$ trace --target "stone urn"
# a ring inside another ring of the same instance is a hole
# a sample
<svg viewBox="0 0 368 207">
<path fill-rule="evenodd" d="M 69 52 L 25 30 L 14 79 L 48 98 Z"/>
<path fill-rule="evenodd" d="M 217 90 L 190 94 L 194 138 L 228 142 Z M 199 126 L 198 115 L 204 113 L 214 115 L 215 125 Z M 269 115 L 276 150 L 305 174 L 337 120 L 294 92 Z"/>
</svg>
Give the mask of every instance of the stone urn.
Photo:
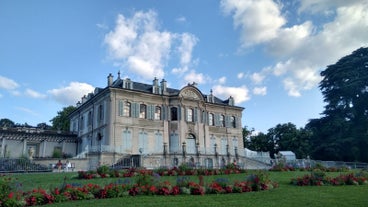
<svg viewBox="0 0 368 207">
<path fill-rule="evenodd" d="M 31 146 L 28 150 L 29 159 L 32 160 L 35 152 L 35 149 L 32 147 Z"/>
</svg>

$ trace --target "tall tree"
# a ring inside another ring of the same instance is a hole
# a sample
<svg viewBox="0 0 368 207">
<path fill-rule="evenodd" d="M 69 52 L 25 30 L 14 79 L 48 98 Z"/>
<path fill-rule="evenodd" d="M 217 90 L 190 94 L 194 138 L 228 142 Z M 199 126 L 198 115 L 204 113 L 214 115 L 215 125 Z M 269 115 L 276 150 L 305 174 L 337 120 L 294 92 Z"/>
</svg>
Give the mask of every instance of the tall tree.
<svg viewBox="0 0 368 207">
<path fill-rule="evenodd" d="M 368 161 L 368 82 L 368 48 L 360 48 L 351 54 L 342 58 L 336 63 L 327 67 L 324 71 L 321 72 L 322 79 L 320 86 L 326 105 L 323 114 L 325 116 L 318 120 L 312 120 L 307 126 L 313 130 L 314 157 L 319 156 L 331 159 L 350 161 Z"/>
<path fill-rule="evenodd" d="M 57 112 L 57 116 L 50 120 L 50 121 L 52 124 L 52 128 L 57 130 L 68 131 L 70 130 L 70 121 L 68 117 L 70 113 L 76 109 L 74 106 L 67 106 L 69 107 L 64 107 L 62 110 Z"/>
<path fill-rule="evenodd" d="M 309 141 L 310 137 L 310 133 L 304 129 L 298 129 L 295 124 L 290 123 L 276 125 L 276 127 L 269 129 L 267 135 L 270 141 L 270 146 L 274 147 L 270 149 L 270 153 L 276 154 L 280 151 L 293 151 L 296 155 L 297 158 L 305 158 L 309 153 L 310 145 Z"/>
<path fill-rule="evenodd" d="M 15 125 L 15 124 L 12 120 L 5 118 L 4 119 L 0 119 L 0 127 L 14 127 Z"/>
</svg>

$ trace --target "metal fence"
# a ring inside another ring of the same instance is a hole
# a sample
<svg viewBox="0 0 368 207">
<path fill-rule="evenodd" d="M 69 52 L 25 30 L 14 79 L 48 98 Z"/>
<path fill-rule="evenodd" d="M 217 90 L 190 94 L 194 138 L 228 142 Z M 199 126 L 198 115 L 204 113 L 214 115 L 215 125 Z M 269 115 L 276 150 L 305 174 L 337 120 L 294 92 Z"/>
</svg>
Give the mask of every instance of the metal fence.
<svg viewBox="0 0 368 207">
<path fill-rule="evenodd" d="M 358 162 L 353 162 L 333 161 L 323 161 L 319 160 L 301 159 L 297 159 L 295 160 L 286 160 L 286 164 L 290 166 L 300 168 L 304 168 L 313 167 L 317 165 L 321 165 L 328 168 L 340 168 L 345 167 L 351 169 L 368 169 L 368 163 Z M 281 161 L 275 160 L 275 161 L 276 163 Z"/>
<path fill-rule="evenodd" d="M 51 166 L 46 166 L 39 164 L 34 163 L 30 160 L 26 158 L 0 158 L 0 173 L 22 173 L 41 172 L 51 172 L 52 170 Z"/>
</svg>

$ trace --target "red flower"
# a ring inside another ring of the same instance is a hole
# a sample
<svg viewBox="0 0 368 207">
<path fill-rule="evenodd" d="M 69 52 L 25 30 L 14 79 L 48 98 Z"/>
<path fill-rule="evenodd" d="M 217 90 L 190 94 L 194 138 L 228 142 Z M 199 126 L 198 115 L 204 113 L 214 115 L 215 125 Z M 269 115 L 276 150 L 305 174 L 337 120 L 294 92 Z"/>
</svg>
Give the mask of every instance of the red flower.
<svg viewBox="0 0 368 207">
<path fill-rule="evenodd" d="M 13 198 L 14 194 L 15 193 L 11 192 L 8 194 L 8 198 L 11 199 Z"/>
</svg>

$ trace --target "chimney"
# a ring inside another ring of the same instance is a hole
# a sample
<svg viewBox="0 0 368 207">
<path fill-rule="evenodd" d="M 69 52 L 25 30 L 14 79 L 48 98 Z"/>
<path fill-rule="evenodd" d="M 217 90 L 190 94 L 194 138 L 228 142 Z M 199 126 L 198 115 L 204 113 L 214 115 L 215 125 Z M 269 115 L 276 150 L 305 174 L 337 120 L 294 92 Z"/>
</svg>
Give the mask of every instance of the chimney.
<svg viewBox="0 0 368 207">
<path fill-rule="evenodd" d="M 163 93 L 164 95 L 167 91 L 167 83 L 165 79 L 162 79 L 161 84 L 162 95 Z"/>
<path fill-rule="evenodd" d="M 159 80 L 155 77 L 153 81 L 152 93 L 157 94 L 159 93 L 158 81 Z"/>
<path fill-rule="evenodd" d="M 113 82 L 113 77 L 111 73 L 110 73 L 108 77 L 107 76 L 108 82 L 108 86 L 111 86 Z"/>
</svg>

